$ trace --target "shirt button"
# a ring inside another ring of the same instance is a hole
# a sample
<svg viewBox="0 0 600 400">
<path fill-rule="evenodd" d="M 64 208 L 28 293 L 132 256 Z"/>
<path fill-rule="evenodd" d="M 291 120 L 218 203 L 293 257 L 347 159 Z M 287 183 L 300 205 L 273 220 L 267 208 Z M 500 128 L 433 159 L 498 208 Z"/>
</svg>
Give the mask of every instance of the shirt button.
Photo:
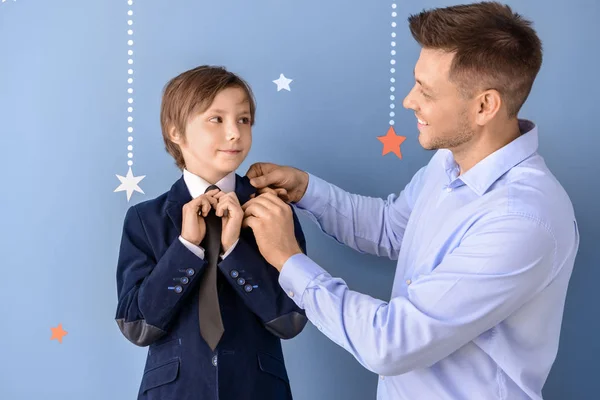
<svg viewBox="0 0 600 400">
<path fill-rule="evenodd" d="M 409 279 L 407 279 L 406 282 L 407 285 L 409 285 L 413 282 Z"/>
<path fill-rule="evenodd" d="M 446 190 L 446 192 L 451 192 L 452 190 L 452 188 L 451 187 L 447 187 Z"/>
<path fill-rule="evenodd" d="M 383 380 L 386 378 L 382 375 L 380 375 L 380 379 Z"/>
<path fill-rule="evenodd" d="M 212 361 L 213 366 L 215 366 L 216 367 L 218 363 L 217 356 L 215 356 L 217 355 L 213 356 Z"/>
<path fill-rule="evenodd" d="M 289 291 L 288 293 L 289 297 L 294 297 L 294 292 L 293 291 Z"/>
</svg>

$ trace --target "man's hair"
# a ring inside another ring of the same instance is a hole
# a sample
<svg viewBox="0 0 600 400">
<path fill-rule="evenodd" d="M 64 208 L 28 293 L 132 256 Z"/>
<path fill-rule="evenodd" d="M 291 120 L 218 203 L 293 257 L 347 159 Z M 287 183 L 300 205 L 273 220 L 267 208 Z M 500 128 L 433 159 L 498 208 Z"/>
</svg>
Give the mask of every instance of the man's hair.
<svg viewBox="0 0 600 400">
<path fill-rule="evenodd" d="M 253 93 L 250 87 L 242 78 L 220 66 L 203 65 L 184 72 L 169 81 L 163 91 L 160 118 L 163 138 L 167 152 L 174 158 L 177 166 L 181 169 L 185 169 L 185 162 L 179 146 L 171 141 L 169 134 L 170 129 L 174 127 L 184 139 L 186 134 L 185 129 L 189 119 L 209 108 L 217 94 L 228 87 L 240 87 L 246 94 L 249 102 L 251 118 L 251 125 L 254 125 L 256 106 Z"/>
<path fill-rule="evenodd" d="M 412 35 L 422 48 L 440 50 L 455 53 L 448 78 L 459 87 L 463 95 L 470 97 L 477 90 L 496 89 L 506 105 L 509 118 L 515 117 L 526 100 L 542 64 L 542 44 L 530 22 L 511 10 L 509 6 L 494 2 L 481 2 L 423 11 L 408 18 L 410 28 Z"/>
</svg>

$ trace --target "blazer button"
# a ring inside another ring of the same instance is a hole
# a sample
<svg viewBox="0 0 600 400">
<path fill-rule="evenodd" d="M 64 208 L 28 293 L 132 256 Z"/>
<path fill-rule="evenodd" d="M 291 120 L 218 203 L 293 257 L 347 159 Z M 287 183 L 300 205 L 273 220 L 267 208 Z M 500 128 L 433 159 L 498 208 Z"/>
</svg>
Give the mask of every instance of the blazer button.
<svg viewBox="0 0 600 400">
<path fill-rule="evenodd" d="M 189 267 L 186 271 L 187 276 L 193 276 L 195 272 L 194 269 L 190 268 Z"/>
<path fill-rule="evenodd" d="M 239 272 L 237 270 L 233 270 L 230 272 L 230 276 L 235 279 L 236 278 L 239 276 Z"/>
<path fill-rule="evenodd" d="M 213 356 L 212 361 L 213 366 L 215 366 L 216 367 L 218 363 L 217 356 L 215 356 L 217 355 Z"/>
<path fill-rule="evenodd" d="M 174 291 L 179 294 L 180 293 L 184 290 L 183 289 L 181 286 L 177 285 L 176 287 L 175 285 Z"/>
<path fill-rule="evenodd" d="M 245 279 L 240 277 L 237 281 L 238 285 L 243 286 L 245 283 L 246 282 Z"/>
<path fill-rule="evenodd" d="M 245 284 L 244 290 L 249 293 L 249 291 L 250 293 L 253 289 L 252 285 L 248 284 L 246 286 Z"/>
<path fill-rule="evenodd" d="M 189 283 L 189 278 L 187 277 L 184 277 L 180 278 L 180 280 L 182 284 L 186 284 Z"/>
</svg>

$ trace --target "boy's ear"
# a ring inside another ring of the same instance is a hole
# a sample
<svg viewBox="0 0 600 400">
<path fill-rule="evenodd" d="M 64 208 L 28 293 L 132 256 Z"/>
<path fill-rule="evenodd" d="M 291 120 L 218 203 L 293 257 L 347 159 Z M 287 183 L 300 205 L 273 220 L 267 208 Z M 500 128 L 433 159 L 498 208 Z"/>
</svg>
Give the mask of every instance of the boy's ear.
<svg viewBox="0 0 600 400">
<path fill-rule="evenodd" d="M 171 126 L 168 131 L 170 140 L 174 143 L 177 144 L 181 144 L 182 140 L 182 138 L 175 126 Z"/>
</svg>

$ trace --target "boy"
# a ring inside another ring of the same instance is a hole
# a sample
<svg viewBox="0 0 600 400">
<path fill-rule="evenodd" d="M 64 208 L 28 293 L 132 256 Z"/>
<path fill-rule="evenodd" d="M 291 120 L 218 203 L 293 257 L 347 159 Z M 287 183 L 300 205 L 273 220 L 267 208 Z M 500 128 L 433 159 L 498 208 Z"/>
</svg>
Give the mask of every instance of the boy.
<svg viewBox="0 0 600 400">
<path fill-rule="evenodd" d="M 161 127 L 166 148 L 184 174 L 167 192 L 156 198 L 131 207 L 126 214 L 117 268 L 118 302 L 116 320 L 123 335 L 137 346 L 150 346 L 137 400 L 240 400 L 244 399 L 279 400 L 292 398 L 280 340 L 292 338 L 302 331 L 307 321 L 305 314 L 279 287 L 277 272 L 260 255 L 251 229 L 241 227 L 243 216 L 242 206 L 255 192 L 248 179 L 234 173 L 250 151 L 255 114 L 255 105 L 251 89 L 244 80 L 221 67 L 201 66 L 176 76 L 165 87 L 161 109 Z M 294 213 L 296 239 L 305 253 L 305 240 L 299 221 Z"/>
</svg>

